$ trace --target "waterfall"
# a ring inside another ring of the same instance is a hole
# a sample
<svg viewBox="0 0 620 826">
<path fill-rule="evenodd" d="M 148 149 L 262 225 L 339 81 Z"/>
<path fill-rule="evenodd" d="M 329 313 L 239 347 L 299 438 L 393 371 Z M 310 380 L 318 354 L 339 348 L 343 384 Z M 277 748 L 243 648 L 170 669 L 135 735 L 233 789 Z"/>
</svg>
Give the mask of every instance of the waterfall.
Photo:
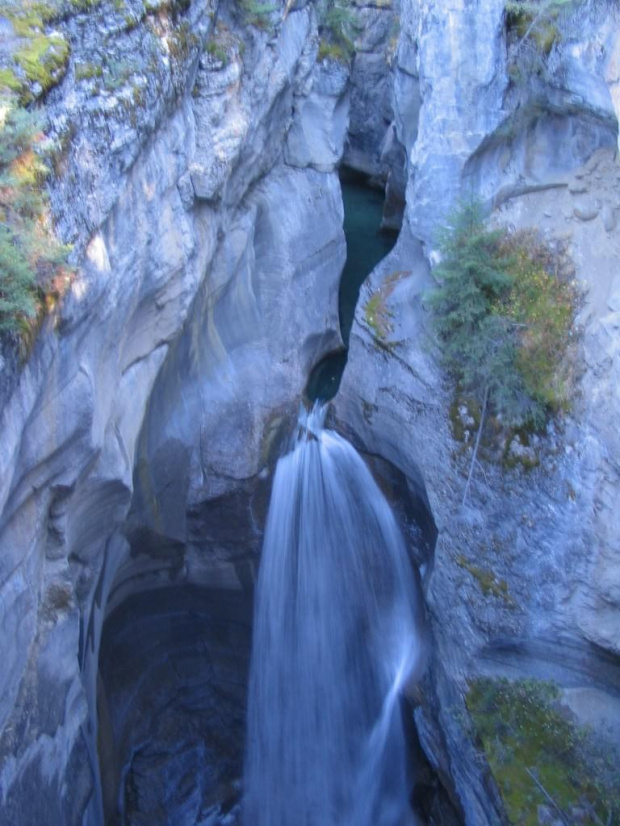
<svg viewBox="0 0 620 826">
<path fill-rule="evenodd" d="M 401 723 L 400 694 L 422 653 L 415 623 L 415 581 L 402 536 L 389 506 L 360 456 L 346 440 L 323 426 L 324 408 L 316 407 L 309 413 L 302 413 L 294 447 L 277 462 L 257 589 L 248 714 L 248 747 L 245 771 L 245 826 L 401 826 L 409 822 L 405 746 Z"/>
</svg>

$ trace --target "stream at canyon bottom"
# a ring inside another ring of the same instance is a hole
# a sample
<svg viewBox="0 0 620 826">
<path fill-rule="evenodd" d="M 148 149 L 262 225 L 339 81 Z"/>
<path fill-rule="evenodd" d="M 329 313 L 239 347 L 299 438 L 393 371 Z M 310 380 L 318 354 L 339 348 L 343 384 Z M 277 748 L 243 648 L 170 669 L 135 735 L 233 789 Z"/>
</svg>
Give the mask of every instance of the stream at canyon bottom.
<svg viewBox="0 0 620 826">
<path fill-rule="evenodd" d="M 396 233 L 380 230 L 383 213 L 384 194 L 381 190 L 370 186 L 364 177 L 350 170 L 344 169 L 340 171 L 344 211 L 344 229 L 347 245 L 347 259 L 340 279 L 339 296 L 339 313 L 341 336 L 347 349 L 361 285 L 379 262 L 391 251 L 396 239 Z M 348 355 L 348 349 L 330 353 L 315 366 L 309 378 L 306 394 L 310 401 L 333 399 L 338 390 Z"/>
<path fill-rule="evenodd" d="M 257 589 L 248 714 L 248 750 L 245 772 L 245 826 L 401 826 L 409 822 L 405 742 L 401 722 L 400 694 L 422 653 L 415 622 L 413 573 L 401 533 L 390 508 L 361 457 L 347 441 L 323 426 L 325 409 L 316 405 L 310 413 L 302 411 L 292 449 L 277 462 Z"/>
</svg>

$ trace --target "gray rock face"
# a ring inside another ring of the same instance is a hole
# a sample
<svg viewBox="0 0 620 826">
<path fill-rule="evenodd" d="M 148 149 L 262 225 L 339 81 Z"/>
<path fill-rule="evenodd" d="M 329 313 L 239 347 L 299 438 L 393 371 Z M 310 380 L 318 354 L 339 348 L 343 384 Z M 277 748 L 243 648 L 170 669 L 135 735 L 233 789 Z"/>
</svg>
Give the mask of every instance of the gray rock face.
<svg viewBox="0 0 620 826">
<path fill-rule="evenodd" d="M 316 65 L 303 90 L 297 97 L 295 104 L 296 109 L 294 121 L 288 133 L 285 151 L 285 160 L 291 166 L 304 168 L 310 166 L 322 172 L 333 171 L 342 157 L 342 149 L 347 132 L 349 107 L 347 88 L 349 74 L 347 69 L 339 63 L 331 61 Z"/>
<path fill-rule="evenodd" d="M 502 804 L 462 725 L 464 677 L 482 673 L 537 674 L 570 649 L 572 666 L 558 672 L 578 714 L 590 714 L 582 692 L 597 691 L 608 700 L 620 636 L 618 548 L 618 360 L 620 292 L 613 262 L 618 260 L 618 166 L 613 156 L 620 110 L 620 29 L 614 10 L 582 17 L 549 57 L 548 73 L 531 92 L 508 83 L 502 0 L 454 1 L 441 5 L 403 0 L 394 55 L 394 12 L 360 3 L 366 24 L 350 84 L 343 68 L 317 61 L 318 35 L 313 4 L 287 2 L 283 22 L 252 28 L 233 4 L 166 4 L 147 12 L 138 0 L 126 0 L 126 13 L 103 3 L 88 14 L 68 14 L 64 25 L 73 50 L 67 78 L 47 98 L 50 132 L 64 147 L 52 195 L 60 233 L 75 244 L 76 275 L 64 305 L 46 320 L 31 357 L 19 373 L 6 378 L 0 441 L 0 819 L 15 824 L 100 824 L 102 811 L 116 818 L 120 788 L 139 821 L 153 823 L 171 809 L 206 824 L 222 798 L 187 780 L 196 761 L 226 788 L 238 769 L 247 622 L 235 658 L 227 659 L 215 638 L 202 648 L 197 638 L 225 626 L 232 605 L 246 618 L 274 456 L 314 363 L 338 345 L 337 284 L 344 257 L 341 199 L 335 169 L 344 151 L 349 164 L 387 178 L 386 224 L 398 225 L 406 193 L 405 221 L 398 245 L 362 288 L 344 381 L 332 416 L 360 448 L 383 457 L 404 473 L 415 499 L 429 505 L 440 533 L 433 565 L 422 563 L 437 649 L 416 714 L 420 742 L 450 798 L 450 810 L 470 824 L 502 823 Z M 452 440 L 447 413 L 451 397 L 439 374 L 422 299 L 432 280 L 424 253 L 433 249 L 436 231 L 457 197 L 472 191 L 496 209 L 495 220 L 517 227 L 533 224 L 569 247 L 584 286 L 582 395 L 562 434 L 551 430 L 539 446 L 545 465 L 526 476 L 487 465 L 476 475 L 467 509 L 459 507 L 468 462 Z M 201 751 L 192 718 L 212 726 L 207 710 L 225 683 L 234 685 L 225 702 L 232 750 Z M 172 616 L 188 646 L 169 662 L 161 639 Z M 144 644 L 133 665 L 131 645 L 113 627 L 125 615 Z M 143 707 L 136 699 L 147 662 L 155 663 Z M 489 573 L 498 588 L 485 596 L 474 569 Z M 163 712 L 166 700 L 177 688 L 186 705 Z M 151 728 L 140 718 L 143 708 L 162 712 Z M 78 68 L 91 62 L 104 67 L 100 79 Z M 592 655 L 592 645 L 605 650 L 613 666 Z M 99 783 L 97 741 L 106 771 Z"/>
<path fill-rule="evenodd" d="M 356 40 L 356 52 L 351 74 L 351 118 L 343 162 L 349 166 L 377 179 L 384 179 L 388 171 L 383 155 L 389 129 L 394 116 L 392 105 L 391 64 L 398 37 L 398 5 L 360 4 L 355 6 L 359 34 Z"/>
<path fill-rule="evenodd" d="M 147 476 L 138 475 L 132 519 L 181 543 L 189 541 L 189 510 L 203 509 L 205 502 L 234 494 L 241 482 L 257 476 L 268 460 L 265 425 L 271 419 L 274 427 L 284 412 L 294 412 L 311 368 L 327 351 L 341 345 L 337 315 L 337 276 L 343 264 L 342 205 L 336 175 L 283 168 L 275 172 L 256 187 L 237 216 L 231 222 L 220 249 L 213 258 L 209 284 L 196 303 L 195 310 L 153 389 L 137 462 Z M 171 461 L 175 462 L 174 478 L 186 479 L 186 490 L 170 485 Z M 205 316 L 213 318 L 213 325 L 204 325 Z"/>
<path fill-rule="evenodd" d="M 616 292 L 617 232 L 617 71 L 618 25 L 614 15 L 575 18 L 573 33 L 554 48 L 548 78 L 535 89 L 540 112 L 532 119 L 528 93 L 508 86 L 502 30 L 503 4 L 453 4 L 444 12 L 421 3 L 402 6 L 400 52 L 415 56 L 410 71 L 395 76 L 395 82 L 419 83 L 420 99 L 408 120 L 410 159 L 405 221 L 398 244 L 362 287 L 352 332 L 349 358 L 333 414 L 335 423 L 360 446 L 393 462 L 427 497 L 439 531 L 433 570 L 426 573 L 427 598 L 437 648 L 416 720 L 422 746 L 468 824 L 503 823 L 502 805 L 487 774 L 479 769 L 454 711 L 462 707 L 463 676 L 483 673 L 555 677 L 569 692 L 597 690 L 612 705 L 616 682 L 620 609 L 617 596 L 617 553 L 620 531 L 612 504 L 618 492 L 616 435 L 609 428 L 618 417 Z M 432 283 L 422 250 L 432 250 L 441 221 L 458 196 L 471 192 L 496 207 L 493 220 L 510 228 L 537 227 L 553 244 L 568 246 L 586 301 L 580 316 L 584 373 L 572 416 L 559 432 L 552 429 L 536 448 L 543 465 L 527 474 L 487 465 L 476 470 L 466 509 L 460 503 L 469 465 L 452 436 L 448 416 L 450 393 L 438 372 L 423 294 Z M 573 703 L 581 720 L 591 717 L 588 704 Z M 496 644 L 505 652 L 490 665 L 487 651 Z M 480 578 L 486 576 L 498 587 L 484 592 Z M 595 652 L 604 650 L 610 665 L 602 667 Z M 395 95 L 395 123 L 399 122 L 400 97 Z M 564 661 L 564 672 L 552 665 Z"/>
<path fill-rule="evenodd" d="M 416 46 L 407 36 L 400 19 L 409 14 L 411 4 L 371 4 L 355 4 L 359 33 L 356 42 L 356 53 L 350 77 L 351 94 L 350 121 L 343 160 L 346 165 L 365 174 L 375 184 L 384 186 L 386 195 L 384 210 L 383 229 L 400 230 L 404 213 L 409 153 L 417 135 L 419 107 L 419 79 L 415 60 Z"/>
<path fill-rule="evenodd" d="M 407 223 L 413 234 L 431 250 L 434 244 L 433 227 L 447 215 L 457 198 L 476 195 L 494 206 L 530 188 L 563 184 L 571 170 L 583 164 L 597 148 L 614 146 L 618 141 L 617 78 L 617 22 L 611 9 L 608 14 L 579 12 L 570 23 L 566 38 L 555 46 L 542 79 L 537 76 L 509 86 L 505 66 L 506 50 L 503 28 L 503 2 L 485 4 L 485 12 L 456 3 L 446 14 L 408 4 L 403 10 L 401 44 L 408 38 L 416 43 L 414 74 L 418 75 L 423 105 L 418 116 L 408 120 L 417 124 L 416 138 L 409 155 L 412 168 L 407 195 Z"/>
<path fill-rule="evenodd" d="M 53 181 L 52 196 L 57 229 L 63 240 L 75 244 L 77 260 L 94 231 L 99 228 L 119 199 L 129 172 L 153 134 L 163 126 L 193 84 L 196 65 L 210 31 L 216 3 L 190 4 L 182 16 L 176 4 L 144 3 L 140 0 L 127 0 L 122 4 L 95 4 L 85 12 L 72 8 L 63 20 L 62 29 L 71 46 L 71 61 L 64 82 L 51 91 L 46 101 L 49 135 L 59 146 L 58 167 L 61 174 Z"/>
<path fill-rule="evenodd" d="M 458 0 L 438 8 L 431 4 L 406 4 L 401 22 L 406 37 L 417 43 L 416 70 L 419 80 L 422 105 L 420 109 L 417 136 L 409 158 L 411 169 L 408 182 L 406 220 L 410 231 L 427 245 L 432 246 L 435 227 L 451 207 L 456 194 L 460 192 L 463 166 L 488 136 L 496 130 L 504 118 L 504 97 L 507 85 L 504 63 L 505 46 L 502 39 L 504 6 L 503 0 L 485 0 L 475 5 Z"/>
<path fill-rule="evenodd" d="M 343 76 L 330 85 L 311 78 L 318 43 L 313 7 L 296 7 L 272 32 L 244 26 L 225 9 L 200 9 L 191 5 L 181 21 L 164 12 L 139 17 L 109 35 L 117 52 L 131 55 L 132 74 L 119 70 L 119 82 L 144 90 L 145 101 L 121 84 L 115 92 L 80 87 L 73 61 L 65 82 L 49 96 L 52 128 L 60 135 L 69 123 L 74 134 L 54 196 L 63 234 L 85 251 L 65 303 L 45 324 L 31 358 L 15 381 L 1 413 L 3 434 L 0 450 L 1 639 L 0 714 L 0 812 L 14 824 L 101 823 L 102 794 L 98 780 L 96 704 L 99 644 L 109 596 L 111 609 L 131 593 L 180 581 L 240 590 L 245 568 L 231 563 L 241 543 L 258 536 L 243 479 L 255 477 L 268 461 L 258 448 L 269 441 L 267 423 L 296 405 L 310 367 L 328 350 L 338 345 L 337 284 L 344 257 L 340 187 L 332 170 L 341 152 L 347 118 Z M 75 62 L 99 58 L 93 39 L 98 25 L 116 26 L 107 9 L 67 20 Z M 322 116 L 331 155 L 325 165 L 325 144 L 311 140 L 294 168 L 285 163 L 282 150 L 290 129 L 301 135 L 307 94 L 314 126 Z M 138 489 L 129 536 L 157 534 L 144 557 L 132 561 L 130 544 L 120 535 L 134 492 L 134 467 Z M 225 534 L 226 503 L 238 523 L 246 513 L 249 534 L 233 543 Z M 223 43 L 225 62 L 203 47 L 208 38 Z M 133 103 L 129 118 L 115 118 L 130 92 Z M 206 544 L 201 533 L 205 521 L 215 523 Z M 166 510 L 163 526 L 152 513 L 161 504 Z M 159 50 L 149 64 L 150 41 Z M 179 533 L 189 545 L 179 552 Z M 205 563 L 205 544 L 214 558 Z"/>
</svg>

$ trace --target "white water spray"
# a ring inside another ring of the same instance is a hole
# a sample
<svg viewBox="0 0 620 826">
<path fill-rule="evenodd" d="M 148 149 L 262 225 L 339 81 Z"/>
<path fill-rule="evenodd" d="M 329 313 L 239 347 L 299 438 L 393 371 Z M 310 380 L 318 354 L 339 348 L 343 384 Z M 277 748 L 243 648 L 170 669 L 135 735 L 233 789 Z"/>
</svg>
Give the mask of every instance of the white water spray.
<svg viewBox="0 0 620 826">
<path fill-rule="evenodd" d="M 277 463 L 257 590 L 249 700 L 248 747 L 245 775 L 245 826 L 402 826 L 410 821 L 407 793 L 405 747 L 401 722 L 399 696 L 422 653 L 415 625 L 415 583 L 404 543 L 390 508 L 360 456 L 349 443 L 334 432 L 323 429 L 324 409 L 316 408 L 309 414 L 302 414 L 295 447 Z"/>
</svg>

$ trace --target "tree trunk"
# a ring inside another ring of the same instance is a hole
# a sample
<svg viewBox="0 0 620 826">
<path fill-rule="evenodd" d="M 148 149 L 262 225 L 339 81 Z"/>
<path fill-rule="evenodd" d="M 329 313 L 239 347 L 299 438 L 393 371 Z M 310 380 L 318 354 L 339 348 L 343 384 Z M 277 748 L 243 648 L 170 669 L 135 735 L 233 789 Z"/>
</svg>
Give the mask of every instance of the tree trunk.
<svg viewBox="0 0 620 826">
<path fill-rule="evenodd" d="M 469 473 L 463 495 L 462 504 L 464 507 L 469 488 L 473 475 L 474 468 L 476 461 L 487 408 L 489 390 L 488 386 L 485 388 L 483 404 L 481 414 L 480 421 L 471 462 Z"/>
</svg>

